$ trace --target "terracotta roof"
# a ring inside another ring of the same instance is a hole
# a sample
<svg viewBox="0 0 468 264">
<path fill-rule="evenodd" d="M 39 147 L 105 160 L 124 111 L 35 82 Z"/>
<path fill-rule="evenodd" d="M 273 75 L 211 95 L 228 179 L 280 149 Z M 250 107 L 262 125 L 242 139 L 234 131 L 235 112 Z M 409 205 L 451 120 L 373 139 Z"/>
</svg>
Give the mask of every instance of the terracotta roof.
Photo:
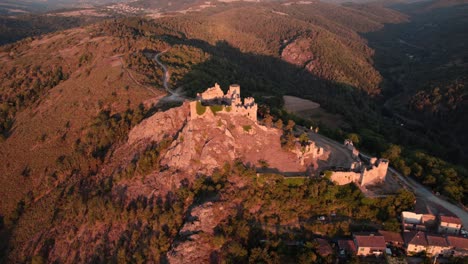
<svg viewBox="0 0 468 264">
<path fill-rule="evenodd" d="M 357 247 L 362 247 L 381 248 L 385 248 L 386 246 L 385 240 L 383 236 L 379 235 L 355 235 L 354 237 L 357 244 Z"/>
<path fill-rule="evenodd" d="M 434 235 L 426 235 L 427 241 L 429 246 L 433 246 L 448 247 L 449 245 L 445 237 Z"/>
<path fill-rule="evenodd" d="M 460 225 L 462 224 L 461 220 L 457 217 L 447 216 L 440 216 L 440 221 L 442 222 L 449 223 L 460 224 Z"/>
<path fill-rule="evenodd" d="M 452 236 L 447 236 L 447 240 L 450 246 L 460 249 L 464 249 L 468 250 L 468 238 Z"/>
<path fill-rule="evenodd" d="M 409 232 L 404 232 L 403 235 L 405 243 L 405 244 L 409 245 L 410 244 L 426 246 L 428 245 L 426 237 L 424 232 L 418 231 L 413 231 Z"/>
<path fill-rule="evenodd" d="M 318 239 L 315 239 L 318 243 L 319 244 L 317 252 L 322 256 L 327 256 L 332 254 L 333 252 L 333 250 L 327 240 L 320 238 L 316 238 Z"/>
<path fill-rule="evenodd" d="M 347 239 L 349 240 L 338 240 L 338 245 L 340 250 L 344 249 L 345 250 L 352 253 L 356 252 L 356 248 L 354 243 L 353 240 Z"/>
<path fill-rule="evenodd" d="M 399 243 L 403 243 L 403 239 L 400 233 L 387 231 L 379 230 L 379 232 L 384 238 L 386 242 Z"/>
</svg>

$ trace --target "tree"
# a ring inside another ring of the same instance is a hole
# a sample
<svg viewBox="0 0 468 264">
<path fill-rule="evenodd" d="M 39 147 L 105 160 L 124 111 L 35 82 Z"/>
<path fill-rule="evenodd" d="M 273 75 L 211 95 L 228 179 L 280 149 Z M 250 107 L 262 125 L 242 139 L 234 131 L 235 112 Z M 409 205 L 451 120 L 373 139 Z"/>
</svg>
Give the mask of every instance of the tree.
<svg viewBox="0 0 468 264">
<path fill-rule="evenodd" d="M 276 128 L 281 129 L 282 129 L 284 125 L 282 120 L 280 119 L 278 119 L 275 123 Z"/>
<path fill-rule="evenodd" d="M 359 144 L 360 140 L 360 136 L 357 134 L 355 133 L 351 133 L 346 136 L 346 137 L 353 142 L 354 146 L 355 145 Z"/>
<path fill-rule="evenodd" d="M 266 114 L 264 119 L 263 120 L 263 121 L 265 125 L 265 126 L 270 127 L 274 126 L 273 125 L 273 118 L 270 114 Z"/>
<path fill-rule="evenodd" d="M 305 145 L 309 142 L 309 138 L 307 133 L 303 132 L 305 133 L 302 133 L 299 137 L 299 142 L 302 144 L 300 145 Z"/>
<path fill-rule="evenodd" d="M 390 160 L 393 163 L 398 159 L 400 158 L 401 152 L 402 151 L 400 146 L 392 144 L 391 144 L 389 148 L 384 152 L 382 153 L 382 157 L 383 157 Z"/>
<path fill-rule="evenodd" d="M 285 130 L 290 131 L 292 131 L 293 127 L 294 129 L 295 123 L 294 121 L 290 119 L 289 121 L 288 119 L 288 124 L 286 125 Z"/>
</svg>

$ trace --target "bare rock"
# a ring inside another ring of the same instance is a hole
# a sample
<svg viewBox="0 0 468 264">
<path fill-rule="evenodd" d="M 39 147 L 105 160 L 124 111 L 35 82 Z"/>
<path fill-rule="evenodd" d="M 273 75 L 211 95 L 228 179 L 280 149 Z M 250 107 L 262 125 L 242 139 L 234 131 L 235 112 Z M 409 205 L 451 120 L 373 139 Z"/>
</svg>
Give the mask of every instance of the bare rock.
<svg viewBox="0 0 468 264">
<path fill-rule="evenodd" d="M 189 107 L 188 103 L 184 103 L 181 107 L 173 108 L 167 111 L 157 113 L 143 121 L 143 122 L 131 130 L 129 134 L 128 144 L 134 144 L 139 141 L 144 140 L 148 140 L 152 141 L 159 142 L 166 136 L 171 136 L 175 135 L 179 131 L 180 131 L 186 122 L 189 115 Z"/>
</svg>

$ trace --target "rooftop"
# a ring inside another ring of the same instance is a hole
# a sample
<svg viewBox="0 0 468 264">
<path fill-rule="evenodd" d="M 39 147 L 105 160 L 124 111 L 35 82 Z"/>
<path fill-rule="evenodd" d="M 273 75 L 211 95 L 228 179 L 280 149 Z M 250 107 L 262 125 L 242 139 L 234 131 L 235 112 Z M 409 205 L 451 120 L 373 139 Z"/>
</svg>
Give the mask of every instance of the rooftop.
<svg viewBox="0 0 468 264">
<path fill-rule="evenodd" d="M 449 245 L 447 241 L 444 237 L 436 235 L 428 235 L 426 236 L 429 247 L 430 246 L 448 247 Z"/>
<path fill-rule="evenodd" d="M 352 253 L 356 252 L 356 248 L 354 242 L 352 240 L 348 239 L 346 240 L 338 240 L 338 245 L 340 250 L 346 250 L 348 252 Z"/>
<path fill-rule="evenodd" d="M 403 237 L 406 245 L 410 244 L 426 246 L 428 245 L 428 243 L 424 232 L 418 231 L 412 231 L 408 232 L 404 232 Z"/>
<path fill-rule="evenodd" d="M 447 240 L 450 246 L 460 249 L 463 249 L 468 250 L 468 238 L 452 236 L 447 236 Z"/>
<path fill-rule="evenodd" d="M 355 235 L 354 237 L 358 247 L 362 247 L 381 248 L 385 248 L 386 244 L 385 240 L 383 236 L 379 235 L 369 234 L 371 235 Z"/>
<path fill-rule="evenodd" d="M 450 223 L 457 224 L 461 225 L 462 223 L 462 222 L 458 217 L 448 216 L 440 216 L 440 221 L 446 223 Z"/>
<path fill-rule="evenodd" d="M 404 242 L 401 234 L 396 232 L 387 231 L 379 230 L 379 232 L 384 238 L 386 242 L 400 243 L 403 244 L 403 242 Z"/>
<path fill-rule="evenodd" d="M 327 256 L 332 254 L 333 252 L 333 250 L 327 240 L 321 238 L 317 238 L 316 240 L 319 245 L 317 250 L 320 255 L 323 256 Z"/>
</svg>

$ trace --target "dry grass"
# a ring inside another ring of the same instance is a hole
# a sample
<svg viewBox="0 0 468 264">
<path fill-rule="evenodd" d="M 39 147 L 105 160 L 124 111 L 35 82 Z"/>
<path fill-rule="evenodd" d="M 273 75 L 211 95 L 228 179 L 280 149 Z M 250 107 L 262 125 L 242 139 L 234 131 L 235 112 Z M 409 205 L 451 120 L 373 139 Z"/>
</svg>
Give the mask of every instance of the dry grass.
<svg viewBox="0 0 468 264">
<path fill-rule="evenodd" d="M 286 110 L 295 114 L 303 118 L 308 119 L 316 123 L 321 123 L 330 128 L 337 129 L 349 127 L 349 124 L 346 123 L 341 115 L 328 113 L 325 109 L 321 108 L 319 104 L 310 100 L 300 98 L 292 96 L 283 96 L 284 101 Z"/>
<path fill-rule="evenodd" d="M 124 73 L 124 69 L 115 63 L 114 52 L 120 45 L 119 40 L 112 37 L 105 37 L 96 43 L 86 30 L 78 29 L 50 35 L 18 47 L 15 60 L 0 60 L 0 71 L 5 72 L 14 67 L 20 68 L 33 67 L 37 65 L 54 68 L 60 66 L 67 72 L 71 73 L 70 78 L 51 89 L 32 105 L 17 113 L 11 136 L 4 142 L 0 143 L 0 196 L 3 200 L 0 204 L 0 214 L 9 215 L 16 205 L 30 190 L 34 190 L 34 197 L 40 196 L 56 185 L 50 176 L 57 166 L 56 162 L 59 156 L 70 154 L 76 140 L 83 136 L 85 129 L 101 109 L 108 109 L 113 113 L 122 112 L 129 108 L 136 108 L 141 103 L 153 98 L 155 94 L 135 83 Z M 90 62 L 78 68 L 79 57 L 87 51 L 96 54 Z M 21 176 L 26 167 L 30 169 L 29 176 Z M 2 80 L 3 87 L 8 87 L 8 80 Z M 8 93 L 8 89 L 1 92 Z"/>
</svg>

